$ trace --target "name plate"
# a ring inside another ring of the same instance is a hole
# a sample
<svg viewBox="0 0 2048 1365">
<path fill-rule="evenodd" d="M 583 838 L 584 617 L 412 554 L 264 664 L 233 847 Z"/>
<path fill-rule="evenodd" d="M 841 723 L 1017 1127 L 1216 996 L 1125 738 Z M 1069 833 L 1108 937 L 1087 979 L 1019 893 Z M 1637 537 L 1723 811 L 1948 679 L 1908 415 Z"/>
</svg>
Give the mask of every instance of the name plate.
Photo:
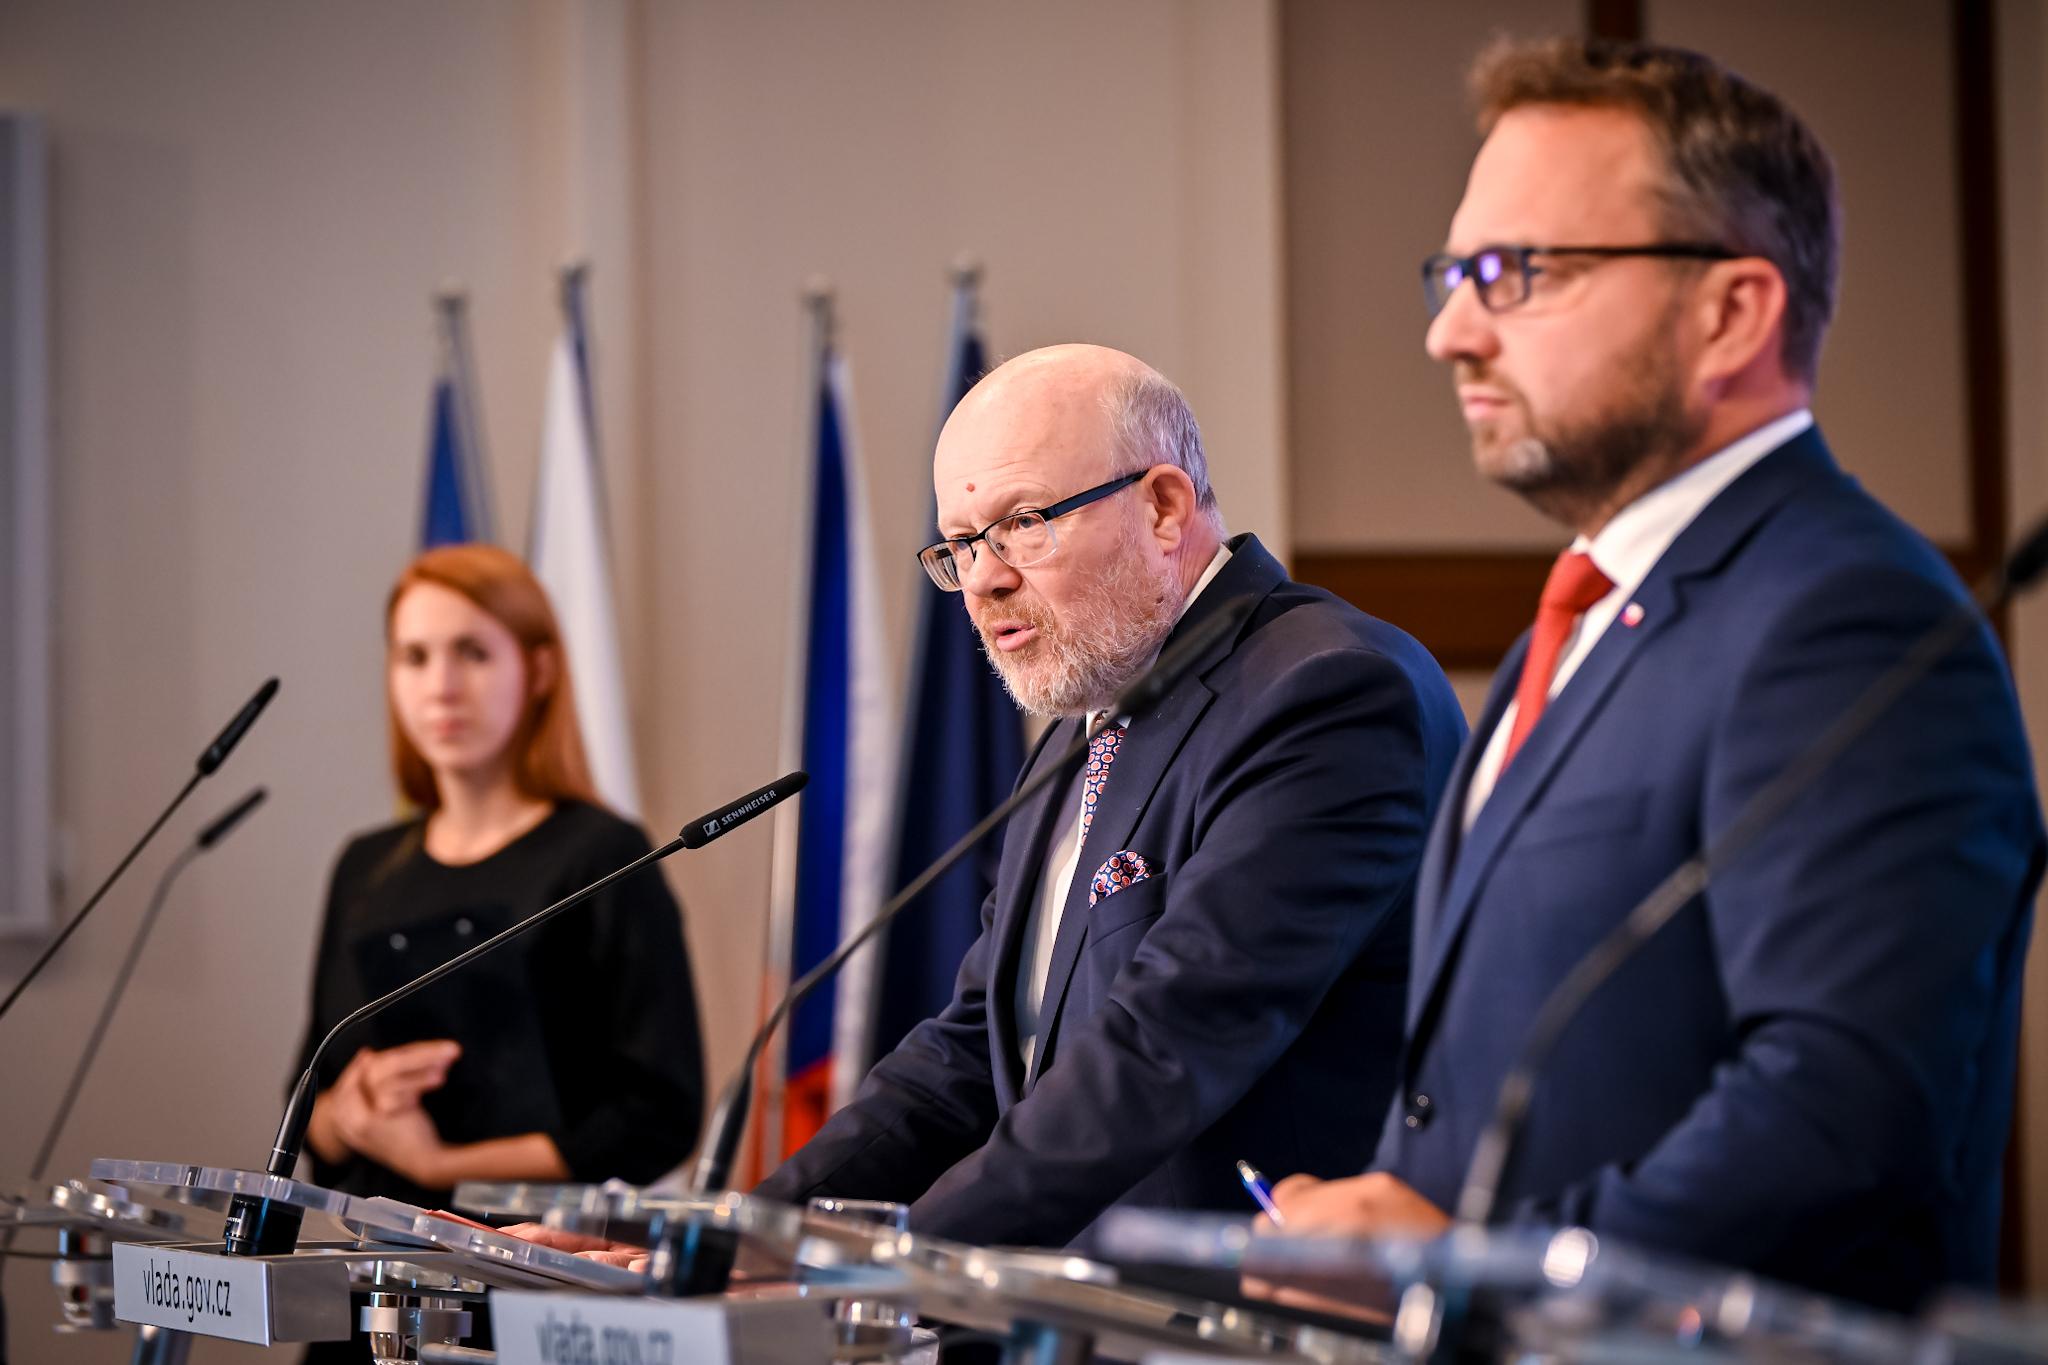
<svg viewBox="0 0 2048 1365">
<path fill-rule="evenodd" d="M 814 1365 L 831 1357 L 832 1339 L 826 1302 L 798 1297 L 706 1297 L 675 1300 L 499 1289 L 490 1297 L 497 1365 L 717 1365 Z"/>
<path fill-rule="evenodd" d="M 338 1257 L 294 1255 L 274 1257 L 232 1257 L 201 1248 L 212 1244 L 142 1245 L 116 1242 L 113 1247 L 115 1314 L 120 1321 L 265 1346 L 286 1342 L 346 1339 L 350 1334 L 349 1278 L 346 1263 Z"/>
</svg>

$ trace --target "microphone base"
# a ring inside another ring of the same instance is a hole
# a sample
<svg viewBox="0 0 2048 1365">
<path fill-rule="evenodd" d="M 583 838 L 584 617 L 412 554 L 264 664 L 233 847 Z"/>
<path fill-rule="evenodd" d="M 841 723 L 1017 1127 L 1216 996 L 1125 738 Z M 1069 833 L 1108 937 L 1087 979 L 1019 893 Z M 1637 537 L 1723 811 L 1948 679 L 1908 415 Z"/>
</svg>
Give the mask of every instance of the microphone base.
<svg viewBox="0 0 2048 1365">
<path fill-rule="evenodd" d="M 1431 1298 L 1428 1326 L 1401 1322 L 1402 1312 L 1397 1312 L 1395 1332 L 1397 1346 L 1431 1365 L 1472 1365 L 1507 1358 L 1517 1345 L 1516 1335 L 1508 1323 L 1508 1305 L 1500 1294 L 1479 1286 L 1441 1286 Z M 1410 1335 L 1403 1341 L 1404 1327 Z"/>
<path fill-rule="evenodd" d="M 738 1250 L 739 1234 L 731 1229 L 710 1227 L 695 1219 L 685 1218 L 655 1230 L 649 1272 L 651 1292 L 664 1297 L 690 1297 L 721 1294 L 727 1288 Z"/>
<path fill-rule="evenodd" d="M 225 1226 L 222 1250 L 228 1256 L 252 1256 L 285 1255 L 295 1250 L 304 1210 L 279 1201 L 240 1193 L 231 1202 Z"/>
</svg>

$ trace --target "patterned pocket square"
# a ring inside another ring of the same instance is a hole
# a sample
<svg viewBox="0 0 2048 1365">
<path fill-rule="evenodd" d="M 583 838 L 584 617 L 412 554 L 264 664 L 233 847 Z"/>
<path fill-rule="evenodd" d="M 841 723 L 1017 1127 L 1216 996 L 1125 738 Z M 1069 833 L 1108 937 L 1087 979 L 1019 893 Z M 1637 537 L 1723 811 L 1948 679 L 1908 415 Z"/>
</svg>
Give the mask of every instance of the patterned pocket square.
<svg viewBox="0 0 2048 1365">
<path fill-rule="evenodd" d="M 1123 850 L 1112 855 L 1096 870 L 1091 879 L 1089 901 L 1091 907 L 1103 899 L 1149 878 L 1151 874 L 1149 866 L 1141 854 L 1130 850 Z"/>
</svg>

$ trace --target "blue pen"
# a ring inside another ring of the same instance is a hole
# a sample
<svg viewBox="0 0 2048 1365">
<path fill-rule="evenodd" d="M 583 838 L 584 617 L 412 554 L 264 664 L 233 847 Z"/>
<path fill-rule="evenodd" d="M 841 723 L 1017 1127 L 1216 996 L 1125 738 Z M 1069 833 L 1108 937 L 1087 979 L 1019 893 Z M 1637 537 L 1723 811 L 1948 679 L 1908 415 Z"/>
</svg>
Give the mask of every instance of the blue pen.
<svg viewBox="0 0 2048 1365">
<path fill-rule="evenodd" d="M 1285 1221 L 1273 1198 L 1270 1184 L 1259 1170 L 1246 1161 L 1240 1159 L 1235 1163 L 1241 1181 L 1246 1189 L 1276 1226 L 1284 1225 Z"/>
</svg>

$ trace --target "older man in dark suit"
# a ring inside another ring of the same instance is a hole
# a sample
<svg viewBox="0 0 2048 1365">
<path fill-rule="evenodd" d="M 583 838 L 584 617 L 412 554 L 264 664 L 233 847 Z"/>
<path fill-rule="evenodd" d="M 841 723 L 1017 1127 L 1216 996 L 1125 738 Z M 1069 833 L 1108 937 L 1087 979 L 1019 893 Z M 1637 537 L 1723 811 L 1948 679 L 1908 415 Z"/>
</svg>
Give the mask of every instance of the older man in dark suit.
<svg viewBox="0 0 2048 1365">
<path fill-rule="evenodd" d="M 1175 631 L 1241 602 L 1250 616 L 1150 712 L 1114 719 L 1072 781 L 1052 783 L 1013 819 L 979 939 L 961 966 L 951 1004 L 875 1065 L 856 1098 L 760 1188 L 782 1200 L 822 1194 L 912 1201 L 912 1228 L 981 1243 L 1066 1245 L 1115 1203 L 1190 1209 L 1245 1208 L 1234 1161 L 1335 1174 L 1359 1167 L 1392 1088 L 1407 973 L 1411 896 L 1423 838 L 1465 727 L 1437 665 L 1409 636 L 1287 576 L 1254 536 L 1226 540 L 1193 416 L 1174 387 L 1133 357 L 1096 347 L 1064 345 L 1004 364 L 966 398 L 945 427 L 934 464 L 942 540 L 923 555 L 937 585 L 961 591 L 989 655 L 1021 705 L 1055 720 L 1025 767 L 1034 772 L 1147 667 Z M 928 799 L 945 799 L 945 774 L 931 773 Z"/>
</svg>

